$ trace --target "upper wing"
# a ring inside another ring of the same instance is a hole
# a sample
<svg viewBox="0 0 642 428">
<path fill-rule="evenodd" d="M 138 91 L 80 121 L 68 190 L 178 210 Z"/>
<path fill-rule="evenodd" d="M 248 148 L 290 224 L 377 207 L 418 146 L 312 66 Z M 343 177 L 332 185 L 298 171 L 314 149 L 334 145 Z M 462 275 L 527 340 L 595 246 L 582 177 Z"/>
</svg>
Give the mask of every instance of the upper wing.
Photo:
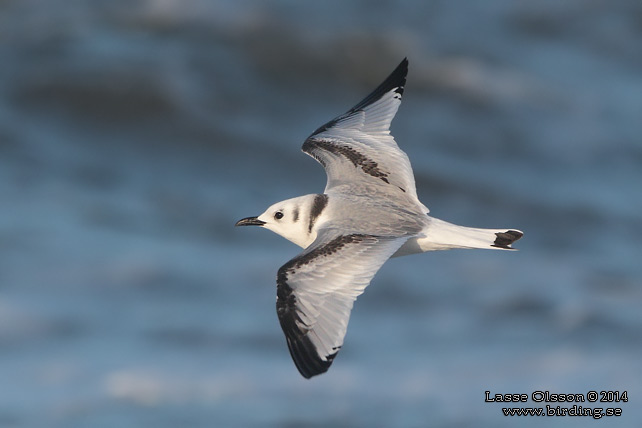
<svg viewBox="0 0 642 428">
<path fill-rule="evenodd" d="M 383 263 L 404 244 L 408 237 L 382 237 L 360 234 L 340 235 L 326 230 L 301 254 L 287 263 L 279 269 L 277 277 L 277 312 L 281 326 L 285 334 L 291 355 L 300 373 L 307 378 L 326 372 L 341 346 L 346 332 L 350 314 L 354 301 L 364 290 Z"/>
<path fill-rule="evenodd" d="M 325 124 L 314 132 L 303 144 L 302 150 L 322 164 L 326 171 L 328 178 L 325 193 L 338 186 L 352 186 L 365 183 L 392 187 L 386 191 L 403 192 L 413 197 L 418 203 L 413 173 L 408 157 L 397 145 L 389 130 L 390 124 L 400 105 L 407 74 L 408 60 L 404 59 L 388 78 L 369 95 L 346 113 Z"/>
</svg>

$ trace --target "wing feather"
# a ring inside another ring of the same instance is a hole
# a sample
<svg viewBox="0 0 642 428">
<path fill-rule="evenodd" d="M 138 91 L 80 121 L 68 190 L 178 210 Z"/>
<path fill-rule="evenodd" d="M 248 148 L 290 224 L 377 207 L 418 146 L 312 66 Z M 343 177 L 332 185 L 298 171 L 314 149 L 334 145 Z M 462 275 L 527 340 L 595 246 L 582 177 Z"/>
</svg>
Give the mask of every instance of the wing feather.
<svg viewBox="0 0 642 428">
<path fill-rule="evenodd" d="M 301 254 L 287 263 L 279 269 L 277 277 L 277 313 L 288 344 L 290 353 L 299 371 L 304 377 L 309 378 L 327 371 L 337 353 L 342 346 L 354 300 L 361 294 L 384 262 L 404 244 L 409 237 L 384 237 L 358 234 L 338 235 L 330 231 L 322 231 L 315 242 Z"/>
<path fill-rule="evenodd" d="M 369 95 L 351 109 L 317 129 L 303 144 L 302 150 L 324 166 L 328 178 L 325 193 L 330 193 L 346 186 L 352 189 L 366 182 L 370 187 L 385 186 L 385 192 L 401 192 L 407 194 L 418 204 L 425 213 L 429 210 L 418 201 L 413 172 L 407 155 L 399 148 L 390 132 L 390 125 L 400 105 L 407 74 L 408 60 L 404 59 L 388 78 Z"/>
</svg>

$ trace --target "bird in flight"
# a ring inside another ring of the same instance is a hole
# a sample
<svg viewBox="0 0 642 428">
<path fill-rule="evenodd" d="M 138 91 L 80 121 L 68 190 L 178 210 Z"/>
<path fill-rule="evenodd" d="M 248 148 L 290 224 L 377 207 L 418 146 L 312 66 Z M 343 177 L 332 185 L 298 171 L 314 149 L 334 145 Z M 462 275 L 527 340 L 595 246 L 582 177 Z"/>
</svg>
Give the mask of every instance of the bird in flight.
<svg viewBox="0 0 642 428">
<path fill-rule="evenodd" d="M 307 378 L 326 372 L 342 346 L 353 304 L 389 257 L 456 248 L 512 250 L 511 244 L 522 237 L 523 233 L 515 229 L 483 229 L 460 226 L 429 216 L 429 210 L 418 200 L 412 169 L 407 155 L 399 148 L 389 130 L 390 124 L 400 105 L 407 74 L 408 62 L 405 58 L 383 83 L 354 107 L 314 131 L 304 142 L 302 150 L 320 163 L 326 171 L 327 183 L 324 193 L 301 196 L 276 203 L 259 216 L 243 218 L 235 226 L 261 226 L 278 234 L 303 248 L 303 252 L 278 269 L 276 310 L 293 360 L 301 375 Z"/>
</svg>

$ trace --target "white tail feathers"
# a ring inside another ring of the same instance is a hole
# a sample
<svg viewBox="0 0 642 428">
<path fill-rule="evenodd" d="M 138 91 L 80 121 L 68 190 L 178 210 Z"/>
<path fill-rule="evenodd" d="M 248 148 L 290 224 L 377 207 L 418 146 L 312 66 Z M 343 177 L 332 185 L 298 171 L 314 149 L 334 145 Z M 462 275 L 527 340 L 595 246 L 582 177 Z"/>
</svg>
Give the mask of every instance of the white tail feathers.
<svg viewBox="0 0 642 428">
<path fill-rule="evenodd" d="M 521 231 L 514 229 L 486 229 L 466 227 L 453 224 L 431 217 L 430 219 L 431 223 L 424 231 L 425 236 L 410 240 L 395 253 L 393 257 L 429 251 L 453 249 L 457 248 L 472 249 L 491 249 L 516 250 L 510 246 L 524 235 Z"/>
</svg>

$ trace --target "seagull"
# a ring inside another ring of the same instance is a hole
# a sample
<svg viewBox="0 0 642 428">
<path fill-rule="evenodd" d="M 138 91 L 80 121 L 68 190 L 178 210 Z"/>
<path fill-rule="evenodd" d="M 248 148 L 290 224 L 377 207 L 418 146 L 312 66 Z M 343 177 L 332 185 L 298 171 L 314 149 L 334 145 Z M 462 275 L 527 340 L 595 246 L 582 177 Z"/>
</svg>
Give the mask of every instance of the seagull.
<svg viewBox="0 0 642 428">
<path fill-rule="evenodd" d="M 276 310 L 292 358 L 300 374 L 306 379 L 327 372 L 343 344 L 353 303 L 369 284 L 376 273 L 389 258 L 430 251 L 459 248 L 512 250 L 511 245 L 524 235 L 517 229 L 485 229 L 460 226 L 429 216 L 429 209 L 419 201 L 409 158 L 397 145 L 388 128 L 400 105 L 409 64 L 406 57 L 376 89 L 351 109 L 320 127 L 305 140 L 301 150 L 321 163 L 327 175 L 327 184 L 323 194 L 311 194 L 290 199 L 274 204 L 258 217 L 247 217 L 238 221 L 235 226 L 260 226 L 276 233 L 304 249 L 300 254 L 286 263 L 278 270 Z"/>
</svg>

